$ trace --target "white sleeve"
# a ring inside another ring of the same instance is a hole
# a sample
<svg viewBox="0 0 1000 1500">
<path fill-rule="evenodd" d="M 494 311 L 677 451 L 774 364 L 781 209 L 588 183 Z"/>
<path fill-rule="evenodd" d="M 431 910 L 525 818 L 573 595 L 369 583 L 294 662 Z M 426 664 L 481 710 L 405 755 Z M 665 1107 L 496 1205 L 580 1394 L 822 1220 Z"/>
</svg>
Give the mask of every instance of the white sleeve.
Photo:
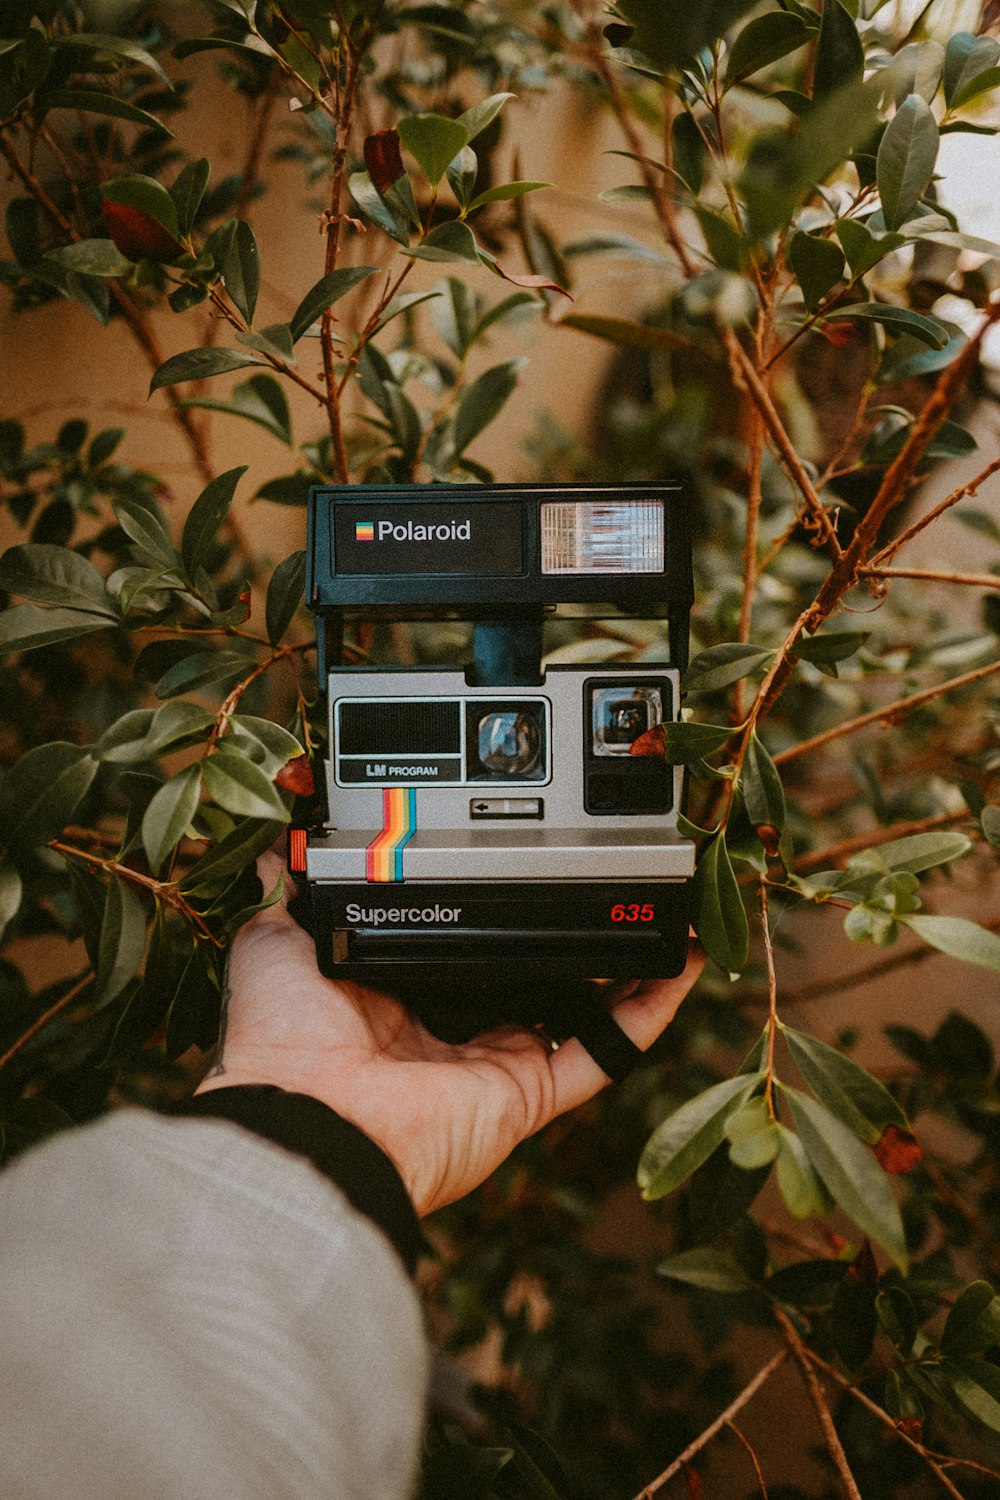
<svg viewBox="0 0 1000 1500">
<path fill-rule="evenodd" d="M 130 1109 L 36 1147 L 0 1178 L 0 1494 L 7 1500 L 362 1500 L 405 1500 L 412 1490 L 423 1414 L 426 1356 L 419 1305 L 401 1261 L 386 1237 L 308 1162 L 226 1121 L 165 1118 Z"/>
</svg>

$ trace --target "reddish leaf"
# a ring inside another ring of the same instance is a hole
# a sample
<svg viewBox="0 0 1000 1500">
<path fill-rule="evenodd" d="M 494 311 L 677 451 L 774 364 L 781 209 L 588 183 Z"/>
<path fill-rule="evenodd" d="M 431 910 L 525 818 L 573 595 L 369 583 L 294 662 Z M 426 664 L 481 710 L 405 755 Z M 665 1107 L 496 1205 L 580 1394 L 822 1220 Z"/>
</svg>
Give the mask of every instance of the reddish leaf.
<svg viewBox="0 0 1000 1500">
<path fill-rule="evenodd" d="M 761 843 L 768 858 L 778 858 L 780 851 L 780 830 L 772 823 L 762 823 L 755 826 L 754 830 Z"/>
<path fill-rule="evenodd" d="M 534 274 L 521 275 L 509 273 L 503 269 L 497 261 L 491 258 L 489 262 L 490 268 L 507 281 L 517 286 L 531 290 L 551 291 L 567 297 L 572 302 L 572 295 L 564 288 L 544 275 Z"/>
<path fill-rule="evenodd" d="M 831 324 L 827 323 L 818 330 L 823 338 L 835 348 L 842 348 L 851 343 L 855 335 L 854 330 L 850 325 L 842 323 Z"/>
<path fill-rule="evenodd" d="M 924 1427 L 924 1419 L 917 1417 L 904 1417 L 896 1420 L 894 1425 L 896 1429 L 916 1442 L 921 1443 L 923 1439 Z"/>
<path fill-rule="evenodd" d="M 274 777 L 275 785 L 282 789 L 290 791 L 301 796 L 313 795 L 315 788 L 313 775 L 308 756 L 304 754 L 291 759 Z"/>
<path fill-rule="evenodd" d="M 663 757 L 665 734 L 663 724 L 658 724 L 639 735 L 629 748 L 629 755 L 641 757 Z"/>
<path fill-rule="evenodd" d="M 366 137 L 363 150 L 365 165 L 372 182 L 380 194 L 384 194 L 404 173 L 399 135 L 395 128 L 387 128 Z"/>
<path fill-rule="evenodd" d="M 148 259 L 169 263 L 183 253 L 183 248 L 170 232 L 149 215 L 135 207 L 105 199 L 102 205 L 102 210 L 112 241 L 121 254 L 134 261 Z"/>
<path fill-rule="evenodd" d="M 905 1174 L 918 1165 L 922 1158 L 922 1150 L 914 1135 L 894 1124 L 889 1124 L 873 1147 L 874 1153 L 882 1169 L 888 1174 L 897 1175 Z"/>
<path fill-rule="evenodd" d="M 701 1500 L 702 1492 L 702 1487 L 700 1478 L 695 1470 L 685 1463 L 683 1470 L 688 1493 L 692 1500 Z"/>
</svg>

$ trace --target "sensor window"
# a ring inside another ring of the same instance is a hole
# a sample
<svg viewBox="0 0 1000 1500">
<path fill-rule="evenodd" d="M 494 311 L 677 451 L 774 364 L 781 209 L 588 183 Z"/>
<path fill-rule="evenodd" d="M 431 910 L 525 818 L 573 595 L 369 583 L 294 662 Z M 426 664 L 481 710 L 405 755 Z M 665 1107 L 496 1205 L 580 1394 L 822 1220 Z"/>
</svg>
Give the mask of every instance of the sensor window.
<svg viewBox="0 0 1000 1500">
<path fill-rule="evenodd" d="M 621 575 L 662 573 L 664 569 L 664 508 L 661 500 L 549 501 L 541 504 L 541 571 L 543 575 Z"/>
</svg>

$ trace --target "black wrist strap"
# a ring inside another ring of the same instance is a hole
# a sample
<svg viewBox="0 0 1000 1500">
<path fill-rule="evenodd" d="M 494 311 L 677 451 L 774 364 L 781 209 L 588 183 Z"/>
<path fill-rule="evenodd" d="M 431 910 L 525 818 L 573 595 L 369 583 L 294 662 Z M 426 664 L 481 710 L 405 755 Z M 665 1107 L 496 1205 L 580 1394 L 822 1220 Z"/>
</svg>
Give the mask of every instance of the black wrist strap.
<svg viewBox="0 0 1000 1500">
<path fill-rule="evenodd" d="M 372 1139 L 315 1097 L 287 1092 L 273 1085 L 238 1085 L 211 1090 L 173 1105 L 168 1113 L 188 1117 L 225 1119 L 239 1125 L 306 1159 L 343 1191 L 352 1205 L 376 1224 L 393 1243 L 411 1275 L 427 1247 L 413 1206 L 395 1164 Z"/>
<path fill-rule="evenodd" d="M 612 1082 L 621 1083 L 645 1056 L 616 1022 L 607 1007 L 606 993 L 589 982 L 564 986 L 554 995 L 546 997 L 546 1030 L 560 1039 L 576 1038 Z"/>
</svg>

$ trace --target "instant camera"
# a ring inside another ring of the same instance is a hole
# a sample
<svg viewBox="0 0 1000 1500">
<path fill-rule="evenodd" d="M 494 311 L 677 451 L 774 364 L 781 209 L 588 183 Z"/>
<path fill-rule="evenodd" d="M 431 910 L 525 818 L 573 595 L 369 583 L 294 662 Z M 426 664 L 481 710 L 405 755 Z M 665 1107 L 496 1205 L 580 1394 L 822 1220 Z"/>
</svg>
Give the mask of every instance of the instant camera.
<svg viewBox="0 0 1000 1500">
<path fill-rule="evenodd" d="M 607 981 L 675 976 L 685 966 L 694 847 L 677 829 L 683 771 L 664 763 L 660 725 L 678 716 L 678 677 L 685 664 L 692 593 L 690 541 L 684 499 L 676 485 L 315 487 L 310 494 L 306 598 L 317 617 L 320 683 L 327 700 L 329 735 L 324 765 L 327 811 L 323 822 L 290 833 L 289 858 L 324 975 L 395 993 L 439 1035 L 458 1041 L 507 1021 L 539 1026 L 556 1039 L 577 1034 L 611 1076 L 626 1070 L 628 1043 L 607 1016 Z M 609 665 L 599 658 L 542 664 L 545 623 L 563 616 L 663 619 L 663 658 Z M 450 619 L 472 622 L 471 657 L 465 666 L 360 665 L 344 643 L 366 624 L 368 638 L 391 637 L 392 622 Z"/>
</svg>

